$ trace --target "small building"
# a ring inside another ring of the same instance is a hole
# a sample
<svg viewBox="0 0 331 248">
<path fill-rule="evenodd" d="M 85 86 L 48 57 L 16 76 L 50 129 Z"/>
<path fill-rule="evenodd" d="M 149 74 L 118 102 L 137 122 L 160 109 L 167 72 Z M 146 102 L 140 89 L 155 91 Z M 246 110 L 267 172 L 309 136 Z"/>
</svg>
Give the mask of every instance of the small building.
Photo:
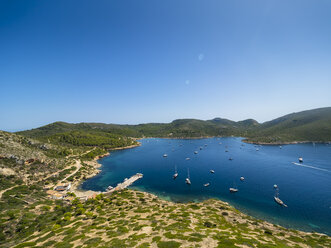
<svg viewBox="0 0 331 248">
<path fill-rule="evenodd" d="M 58 184 L 55 188 L 56 191 L 65 191 L 70 189 L 71 187 L 71 183 L 67 184 L 59 185 Z"/>
</svg>

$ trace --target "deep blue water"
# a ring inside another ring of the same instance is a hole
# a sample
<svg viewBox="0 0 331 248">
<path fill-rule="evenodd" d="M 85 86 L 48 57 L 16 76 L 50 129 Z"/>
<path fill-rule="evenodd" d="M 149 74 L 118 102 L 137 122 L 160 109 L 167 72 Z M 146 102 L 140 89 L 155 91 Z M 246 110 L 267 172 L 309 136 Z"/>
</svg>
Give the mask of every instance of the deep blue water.
<svg viewBox="0 0 331 248">
<path fill-rule="evenodd" d="M 218 198 L 228 202 L 243 212 L 255 217 L 290 228 L 327 233 L 331 236 L 331 145 L 321 144 L 308 144 L 284 145 L 281 150 L 278 146 L 259 146 L 257 151 L 255 145 L 243 143 L 240 138 L 227 137 L 223 138 L 197 139 L 191 140 L 169 139 L 141 139 L 142 146 L 131 149 L 111 152 L 110 156 L 104 158 L 99 161 L 102 165 L 102 172 L 96 176 L 84 182 L 81 188 L 93 190 L 104 191 L 108 185 L 114 186 L 118 183 L 138 172 L 144 173 L 144 177 L 130 187 L 159 195 L 164 198 L 178 202 L 199 201 L 209 198 Z M 284 208 L 276 204 L 273 199 L 275 191 L 273 187 L 274 183 L 278 185 L 280 198 L 287 204 L 289 208 Z M 299 156 L 304 158 L 303 164 L 312 167 L 305 167 L 291 164 L 298 161 Z M 186 185 L 187 168 L 189 168 L 192 185 Z M 236 186 L 240 190 L 234 194 L 229 193 L 229 187 Z M 179 175 L 176 180 L 171 179 L 175 169 L 176 164 Z M 204 187 L 203 183 L 211 182 L 209 187 Z M 241 176 L 245 176 L 245 182 L 240 181 Z M 168 154 L 167 158 L 162 157 L 164 153 Z M 211 169 L 215 170 L 214 174 L 209 173 Z M 191 160 L 185 160 L 188 156 Z M 202 151 L 198 147 L 203 147 Z M 193 153 L 198 150 L 198 154 Z M 228 159 L 232 157 L 232 162 Z"/>
</svg>

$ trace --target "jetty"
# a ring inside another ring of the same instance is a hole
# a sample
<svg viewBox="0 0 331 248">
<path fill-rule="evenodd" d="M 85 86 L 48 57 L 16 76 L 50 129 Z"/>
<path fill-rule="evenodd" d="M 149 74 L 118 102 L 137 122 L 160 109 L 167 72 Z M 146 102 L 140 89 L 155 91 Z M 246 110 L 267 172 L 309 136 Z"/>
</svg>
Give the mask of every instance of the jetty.
<svg viewBox="0 0 331 248">
<path fill-rule="evenodd" d="M 104 193 L 105 194 L 111 193 L 117 191 L 122 190 L 126 188 L 132 184 L 136 181 L 142 178 L 143 176 L 143 174 L 142 173 L 138 173 L 132 176 L 128 179 L 127 178 L 121 183 L 117 184 L 117 186 L 111 189 Z"/>
</svg>

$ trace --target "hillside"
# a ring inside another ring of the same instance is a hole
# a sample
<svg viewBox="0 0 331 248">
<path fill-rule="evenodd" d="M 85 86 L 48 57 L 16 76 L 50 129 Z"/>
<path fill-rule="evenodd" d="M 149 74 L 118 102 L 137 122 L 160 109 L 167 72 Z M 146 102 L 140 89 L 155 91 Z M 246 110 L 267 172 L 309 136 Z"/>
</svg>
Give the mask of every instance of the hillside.
<svg viewBox="0 0 331 248">
<path fill-rule="evenodd" d="M 183 119 L 179 119 L 169 123 L 151 123 L 135 125 L 125 125 L 94 123 L 83 123 L 73 124 L 62 122 L 57 122 L 35 129 L 19 132 L 18 134 L 28 137 L 39 139 L 45 141 L 49 139 L 56 139 L 56 136 L 63 135 L 72 136 L 74 131 L 80 132 L 80 135 L 90 135 L 102 137 L 114 138 L 118 135 L 126 137 L 134 137 L 138 138 L 145 137 L 160 137 L 191 138 L 217 136 L 237 136 L 246 137 L 248 142 L 275 143 L 284 143 L 298 141 L 309 141 L 326 142 L 331 141 L 331 107 L 327 108 L 323 108 L 294 113 L 261 124 L 252 119 L 235 122 L 227 119 L 215 118 L 211 120 Z M 109 142 L 109 148 L 117 144 Z"/>
<path fill-rule="evenodd" d="M 311 110 L 304 111 L 296 113 L 289 114 L 271 121 L 266 122 L 262 124 L 248 134 L 248 140 L 252 142 L 280 143 L 296 141 L 306 141 L 327 142 L 331 141 L 331 107 L 327 108 L 323 108 Z"/>
<path fill-rule="evenodd" d="M 105 151 L 103 142 L 92 137 L 91 141 L 94 145 L 99 142 L 101 146 L 94 146 L 90 143 L 78 143 L 66 141 L 64 146 L 59 145 L 59 141 L 51 138 L 47 143 L 18 135 L 0 131 L 0 247 L 57 247 L 141 247 L 260 247 L 331 247 L 331 238 L 326 235 L 315 233 L 307 233 L 288 229 L 253 218 L 243 214 L 226 203 L 213 199 L 199 203 L 191 203 L 183 204 L 164 201 L 151 194 L 129 190 L 124 190 L 105 195 L 94 192 L 90 192 L 91 199 L 79 198 L 74 193 L 83 193 L 74 189 L 82 180 L 97 173 L 95 165 L 90 160 Z M 66 197 L 62 200 L 55 200 L 49 192 L 60 182 L 65 183 L 72 182 L 71 190 L 63 193 Z M 48 137 L 57 136 L 55 132 Z M 109 144 L 107 138 L 104 143 Z"/>
</svg>

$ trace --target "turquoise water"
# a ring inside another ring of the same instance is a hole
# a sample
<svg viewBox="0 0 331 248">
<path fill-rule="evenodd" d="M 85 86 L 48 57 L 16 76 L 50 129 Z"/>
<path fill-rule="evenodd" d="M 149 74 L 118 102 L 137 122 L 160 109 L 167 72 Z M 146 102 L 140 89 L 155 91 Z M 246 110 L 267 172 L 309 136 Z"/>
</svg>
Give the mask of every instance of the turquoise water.
<svg viewBox="0 0 331 248">
<path fill-rule="evenodd" d="M 142 146 L 131 149 L 111 152 L 110 156 L 104 158 L 99 161 L 102 165 L 102 172 L 96 176 L 84 182 L 81 188 L 92 190 L 103 191 L 110 185 L 114 186 L 118 183 L 138 172 L 144 173 L 144 177 L 130 187 L 159 195 L 159 196 L 177 202 L 199 201 L 210 198 L 217 198 L 228 202 L 240 210 L 250 215 L 285 227 L 331 234 L 331 145 L 321 144 L 307 144 L 285 145 L 281 149 L 277 146 L 259 146 L 243 143 L 241 138 L 217 138 L 186 140 L 174 139 L 141 139 Z M 280 197 L 289 208 L 281 207 L 274 202 L 273 197 L 275 193 L 274 184 L 278 185 Z M 190 173 L 191 185 L 185 185 L 188 167 Z M 229 193 L 229 187 L 237 186 L 239 190 L 236 194 Z M 301 166 L 293 163 L 298 161 L 298 157 L 303 157 L 304 161 Z M 179 174 L 175 181 L 172 177 L 176 166 Z M 203 183 L 210 183 L 210 187 L 204 187 Z M 245 177 L 244 182 L 240 181 L 241 176 Z M 214 174 L 210 173 L 210 169 L 215 170 Z M 168 157 L 162 157 L 166 153 Z M 193 153 L 198 150 L 198 154 Z M 191 160 L 186 160 L 187 156 Z M 234 160 L 229 160 L 230 156 Z"/>
</svg>

